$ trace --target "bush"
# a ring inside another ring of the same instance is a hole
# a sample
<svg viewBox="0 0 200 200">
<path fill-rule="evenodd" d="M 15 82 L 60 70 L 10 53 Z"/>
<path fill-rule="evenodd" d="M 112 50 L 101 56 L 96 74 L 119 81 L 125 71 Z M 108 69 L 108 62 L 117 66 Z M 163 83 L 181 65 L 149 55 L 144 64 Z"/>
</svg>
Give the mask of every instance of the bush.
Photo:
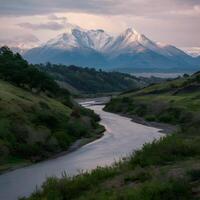
<svg viewBox="0 0 200 200">
<path fill-rule="evenodd" d="M 145 118 L 145 120 L 150 121 L 156 121 L 157 120 L 155 115 L 146 115 Z"/>
<path fill-rule="evenodd" d="M 72 139 L 67 132 L 68 131 L 56 131 L 58 132 L 54 133 L 55 136 L 59 144 L 59 145 L 62 149 L 66 149 L 71 144 L 72 140 Z"/>
<path fill-rule="evenodd" d="M 152 177 L 152 176 L 148 171 L 141 168 L 137 169 L 139 170 L 136 169 L 136 171 L 133 175 L 129 175 L 124 178 L 124 181 L 127 182 L 133 182 L 137 181 L 144 182 L 151 179 Z"/>
<path fill-rule="evenodd" d="M 66 199 L 67 200 L 74 199 L 80 196 L 86 191 L 90 190 L 92 188 L 97 187 L 98 184 L 103 180 L 105 180 L 114 176 L 118 173 L 117 172 L 114 168 L 110 167 L 104 168 L 98 167 L 90 173 L 86 173 L 73 177 L 69 177 L 64 173 L 62 178 L 61 179 L 55 178 L 57 177 L 48 178 L 45 182 L 42 187 L 42 192 L 36 192 L 29 198 L 33 200 L 42 199 L 47 199 L 52 200 L 56 199 L 57 200 Z"/>
<path fill-rule="evenodd" d="M 200 169 L 193 169 L 189 171 L 188 170 L 188 174 L 193 182 L 194 181 L 200 180 Z"/>
<path fill-rule="evenodd" d="M 49 112 L 51 111 L 44 111 L 39 113 L 38 113 L 37 117 L 34 121 L 35 123 L 39 125 L 43 125 L 49 128 L 54 130 L 55 129 L 58 127 L 59 127 L 59 122 L 58 118 Z"/>
<path fill-rule="evenodd" d="M 161 140 L 155 141 L 151 144 L 146 144 L 144 145 L 142 150 L 139 150 L 134 153 L 130 160 L 130 162 L 131 166 L 136 167 L 134 166 L 139 165 L 143 167 L 145 166 L 154 165 L 161 165 L 165 164 L 169 162 L 177 161 L 188 157 L 196 156 L 200 154 L 200 141 L 195 139 L 196 140 L 190 139 L 185 139 L 180 136 L 174 135 L 169 135 L 169 136 L 159 139 Z"/>
<path fill-rule="evenodd" d="M 142 186 L 135 189 L 130 189 L 121 194 L 119 194 L 119 197 L 114 199 L 138 200 L 189 200 L 187 199 L 193 200 L 192 195 L 191 188 L 189 184 L 189 183 L 184 180 L 170 180 L 165 182 L 157 181 L 153 181 L 146 183 L 145 182 Z"/>
<path fill-rule="evenodd" d="M 145 105 L 141 104 L 137 106 L 135 110 L 135 112 L 137 115 L 142 117 L 143 116 L 147 113 L 147 105 L 143 104 Z"/>
</svg>

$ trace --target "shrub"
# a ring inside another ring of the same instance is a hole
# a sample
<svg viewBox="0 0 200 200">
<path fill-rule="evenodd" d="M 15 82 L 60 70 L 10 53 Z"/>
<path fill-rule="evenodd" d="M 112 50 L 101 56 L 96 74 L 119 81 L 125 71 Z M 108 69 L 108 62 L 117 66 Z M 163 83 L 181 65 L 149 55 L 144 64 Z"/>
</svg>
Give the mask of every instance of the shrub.
<svg viewBox="0 0 200 200">
<path fill-rule="evenodd" d="M 131 166 L 135 167 L 137 165 L 143 166 L 156 165 L 161 165 L 165 164 L 169 162 L 180 160 L 185 158 L 188 157 L 196 156 L 200 154 L 200 141 L 195 139 L 195 140 L 192 139 L 188 140 L 176 135 L 169 135 L 169 136 L 159 139 L 161 140 L 155 141 L 151 144 L 146 144 L 144 145 L 142 150 L 139 150 L 134 153 L 130 160 L 130 162 Z"/>
<path fill-rule="evenodd" d="M 65 149 L 71 144 L 72 140 L 72 139 L 66 131 L 58 131 L 54 134 L 59 144 L 59 146 L 63 149 Z"/>
<path fill-rule="evenodd" d="M 39 112 L 37 115 L 37 117 L 34 121 L 35 123 L 39 125 L 43 125 L 51 129 L 55 129 L 59 126 L 59 122 L 58 118 L 48 111 L 44 112 L 43 110 L 43 112 Z"/>
<path fill-rule="evenodd" d="M 193 169 L 189 171 L 188 170 L 188 174 L 193 182 L 194 181 L 200 180 L 200 169 Z"/>
<path fill-rule="evenodd" d="M 48 104 L 42 101 L 39 102 L 39 103 L 42 109 L 48 109 L 46 110 L 50 109 Z"/>
<path fill-rule="evenodd" d="M 133 189 L 129 189 L 123 193 L 119 195 L 123 198 L 114 198 L 117 200 L 117 199 L 136 200 L 189 200 L 187 199 L 193 200 L 192 195 L 191 188 L 189 184 L 189 183 L 184 180 L 169 180 L 164 182 L 158 181 L 155 181 L 157 180 L 145 183 L 140 187 Z"/>
<path fill-rule="evenodd" d="M 48 178 L 45 182 L 42 187 L 42 191 L 41 192 L 37 191 L 33 195 L 29 198 L 33 200 L 40 199 L 47 199 L 52 200 L 56 199 L 60 200 L 64 199 L 68 200 L 77 198 L 83 194 L 83 192 L 87 191 L 97 186 L 101 181 L 114 176 L 118 173 L 117 172 L 114 168 L 110 167 L 104 168 L 99 167 L 89 173 L 80 174 L 80 175 L 73 177 L 69 177 L 64 173 L 63 178 L 59 179 L 55 177 Z"/>
<path fill-rule="evenodd" d="M 135 110 L 135 111 L 137 115 L 142 117 L 143 116 L 147 113 L 147 105 L 143 104 L 145 105 L 141 104 L 137 106 Z"/>
<path fill-rule="evenodd" d="M 145 116 L 145 120 L 150 121 L 156 121 L 157 120 L 155 115 L 151 114 L 153 115 L 147 115 Z"/>
<path fill-rule="evenodd" d="M 141 168 L 138 170 L 136 170 L 136 171 L 133 175 L 129 175 L 124 178 L 124 181 L 127 182 L 133 182 L 137 181 L 144 182 L 151 179 L 152 177 L 152 176 L 148 171 Z"/>
</svg>

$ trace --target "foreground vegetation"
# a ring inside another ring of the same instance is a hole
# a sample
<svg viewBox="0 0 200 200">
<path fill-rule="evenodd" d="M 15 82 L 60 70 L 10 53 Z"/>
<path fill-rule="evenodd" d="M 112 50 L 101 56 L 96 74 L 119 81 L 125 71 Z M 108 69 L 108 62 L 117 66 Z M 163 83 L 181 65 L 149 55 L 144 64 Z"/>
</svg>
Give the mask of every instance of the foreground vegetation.
<svg viewBox="0 0 200 200">
<path fill-rule="evenodd" d="M 74 177 L 68 177 L 65 175 L 60 179 L 54 177 L 47 179 L 40 190 L 36 191 L 27 199 L 31 200 L 54 199 L 63 200 L 67 199 L 80 200 L 102 200 L 106 199 L 111 200 L 192 200 L 200 199 L 200 137 L 199 133 L 200 127 L 200 103 L 199 99 L 200 93 L 200 72 L 189 77 L 185 76 L 176 80 L 160 84 L 150 86 L 138 91 L 125 93 L 113 99 L 106 105 L 105 109 L 114 112 L 126 115 L 135 118 L 136 115 L 151 121 L 165 122 L 175 124 L 181 128 L 178 131 L 150 144 L 145 144 L 143 148 L 135 152 L 128 158 L 110 167 L 102 168 L 98 168 L 92 172 L 84 173 Z"/>
<path fill-rule="evenodd" d="M 68 91 L 60 88 L 54 80 L 48 75 L 39 71 L 22 59 L 19 54 L 14 54 L 7 48 L 5 47 L 0 50 L 0 172 L 17 166 L 21 166 L 29 163 L 39 161 L 57 153 L 62 151 L 66 151 L 72 143 L 78 139 L 85 138 L 94 138 L 99 137 L 104 129 L 98 123 L 99 117 L 93 112 L 77 105 L 70 96 Z"/>
<path fill-rule="evenodd" d="M 32 200 L 49 199 L 55 199 L 62 200 L 66 199 L 91 200 L 95 199 L 100 200 L 108 199 L 115 200 L 162 200 L 186 200 L 199 199 L 200 189 L 200 181 L 199 183 L 200 175 L 200 147 L 199 149 L 200 140 L 190 139 L 187 141 L 178 136 L 173 135 L 149 145 L 148 144 L 144 146 L 143 150 L 137 151 L 132 157 L 127 160 L 109 167 L 103 168 L 98 168 L 89 173 L 84 173 L 72 178 L 68 177 L 65 175 L 60 179 L 54 177 L 50 178 L 43 184 L 42 189 L 35 192 L 28 199 Z M 193 141 L 196 144 L 193 146 Z"/>
</svg>

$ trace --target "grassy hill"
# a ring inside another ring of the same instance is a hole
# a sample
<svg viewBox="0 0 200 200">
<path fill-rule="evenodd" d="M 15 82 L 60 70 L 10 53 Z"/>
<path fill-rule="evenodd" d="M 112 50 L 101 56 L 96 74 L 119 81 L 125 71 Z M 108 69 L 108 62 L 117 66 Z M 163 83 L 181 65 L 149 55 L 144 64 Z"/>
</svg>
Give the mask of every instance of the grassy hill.
<svg viewBox="0 0 200 200">
<path fill-rule="evenodd" d="M 92 95 L 97 94 L 104 94 L 118 92 L 126 91 L 132 89 L 137 89 L 145 86 L 149 84 L 163 81 L 163 79 L 154 77 L 148 78 L 138 78 L 134 76 L 127 74 L 116 72 L 106 72 L 101 70 L 97 70 L 90 68 L 83 68 L 75 66 L 54 65 L 49 63 L 45 65 L 34 65 L 39 69 L 51 75 L 57 82 L 61 86 L 68 89 L 72 93 L 78 95 L 88 94 Z"/>
<path fill-rule="evenodd" d="M 109 111 L 123 113 L 132 116 L 136 115 L 144 118 L 149 121 L 155 121 L 174 124 L 179 124 L 182 131 L 186 132 L 186 131 L 199 134 L 200 128 L 199 130 L 200 118 L 200 74 L 199 72 L 188 77 L 188 76 L 180 78 L 160 84 L 155 84 L 138 91 L 134 92 L 125 93 L 114 99 L 107 105 L 105 109 Z"/>
<path fill-rule="evenodd" d="M 138 150 L 125 160 L 110 167 L 104 168 L 98 168 L 90 173 L 81 174 L 72 178 L 64 177 L 60 179 L 56 178 L 49 178 L 43 185 L 42 189 L 34 193 L 27 199 L 32 200 L 52 199 L 85 200 L 102 200 L 104 199 L 115 200 L 195 200 L 200 199 L 200 99 L 200 72 L 188 77 L 188 76 L 160 84 L 152 85 L 141 90 L 125 93 L 113 99 L 106 105 L 105 110 L 126 115 L 135 118 L 135 116 L 143 117 L 147 120 L 175 124 L 180 127 L 174 134 L 170 134 L 163 138 L 150 144 L 145 144 L 142 150 Z"/>
<path fill-rule="evenodd" d="M 60 88 L 52 79 L 42 72 L 40 72 L 33 68 L 17 54 L 13 54 L 8 48 L 3 48 L 0 54 L 0 172 L 4 170 L 24 164 L 41 160 L 62 151 L 66 151 L 72 143 L 78 139 L 85 138 L 92 138 L 99 137 L 104 128 L 98 124 L 99 117 L 91 111 L 81 107 L 74 102 L 68 91 Z"/>
</svg>

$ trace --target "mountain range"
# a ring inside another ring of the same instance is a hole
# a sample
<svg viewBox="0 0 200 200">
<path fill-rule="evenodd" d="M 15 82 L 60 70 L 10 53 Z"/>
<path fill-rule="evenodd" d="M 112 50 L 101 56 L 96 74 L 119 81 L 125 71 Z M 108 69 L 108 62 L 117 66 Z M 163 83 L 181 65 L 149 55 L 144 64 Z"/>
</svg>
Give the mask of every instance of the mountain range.
<svg viewBox="0 0 200 200">
<path fill-rule="evenodd" d="M 86 30 L 79 27 L 73 27 L 64 33 L 59 35 L 58 36 L 35 48 L 30 49 L 23 54 L 24 58 L 33 63 L 41 63 L 50 62 L 56 64 L 78 65 L 81 66 L 99 68 L 106 70 L 117 70 L 126 72 L 143 71 L 196 71 L 200 66 L 200 58 L 198 57 L 194 58 L 183 51 L 171 45 L 164 45 L 153 41 L 149 39 L 144 35 L 139 33 L 132 28 L 129 28 L 117 36 L 113 36 L 100 29 L 98 30 Z"/>
</svg>

